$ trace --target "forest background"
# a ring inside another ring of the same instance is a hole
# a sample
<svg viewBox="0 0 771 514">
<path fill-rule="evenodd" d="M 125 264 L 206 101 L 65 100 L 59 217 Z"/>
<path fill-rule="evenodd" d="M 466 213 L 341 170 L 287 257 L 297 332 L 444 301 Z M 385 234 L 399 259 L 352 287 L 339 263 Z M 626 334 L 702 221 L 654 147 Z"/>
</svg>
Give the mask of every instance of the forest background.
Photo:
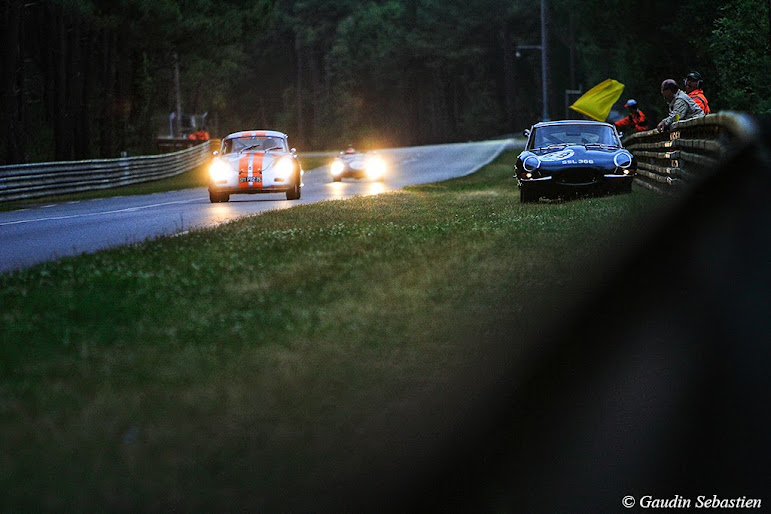
<svg viewBox="0 0 771 514">
<path fill-rule="evenodd" d="M 491 0 L 0 0 L 0 164 L 97 158 L 157 153 L 156 138 L 172 134 L 171 113 L 206 115 L 206 125 L 214 138 L 241 129 L 270 128 L 285 131 L 300 151 L 334 149 L 350 143 L 365 148 L 414 145 L 483 139 L 518 133 L 541 118 L 541 51 L 519 47 L 541 45 L 541 1 Z M 632 97 L 655 123 L 667 110 L 658 88 L 663 79 L 681 80 L 689 71 L 699 70 L 713 111 L 730 110 L 761 114 L 771 112 L 771 0 L 549 0 L 546 4 L 547 23 L 548 109 L 552 120 L 580 116 L 566 108 L 578 96 L 565 91 L 585 90 L 610 77 L 627 86 L 610 119 L 624 115 L 623 101 Z"/>
</svg>

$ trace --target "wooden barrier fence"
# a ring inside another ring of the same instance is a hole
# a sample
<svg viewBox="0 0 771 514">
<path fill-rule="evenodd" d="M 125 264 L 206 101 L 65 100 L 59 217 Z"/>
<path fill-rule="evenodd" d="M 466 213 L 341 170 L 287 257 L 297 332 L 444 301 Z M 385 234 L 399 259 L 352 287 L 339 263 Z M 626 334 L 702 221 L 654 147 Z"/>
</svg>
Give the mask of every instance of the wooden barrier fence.
<svg viewBox="0 0 771 514">
<path fill-rule="evenodd" d="M 662 194 L 677 194 L 708 175 L 718 164 L 734 151 L 738 150 L 754 138 L 757 130 L 755 121 L 749 115 L 733 112 L 722 112 L 697 119 L 674 123 L 670 132 L 658 132 L 656 129 L 633 134 L 623 139 L 623 144 L 637 159 L 638 165 L 635 183 Z"/>
</svg>

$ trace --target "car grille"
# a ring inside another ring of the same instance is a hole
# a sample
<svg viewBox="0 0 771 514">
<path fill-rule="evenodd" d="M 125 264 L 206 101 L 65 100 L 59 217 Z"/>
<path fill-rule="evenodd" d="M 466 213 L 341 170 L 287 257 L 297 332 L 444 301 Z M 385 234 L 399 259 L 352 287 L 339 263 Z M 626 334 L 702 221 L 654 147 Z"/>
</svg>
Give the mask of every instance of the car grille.
<svg viewBox="0 0 771 514">
<path fill-rule="evenodd" d="M 575 169 L 562 170 L 559 174 L 555 174 L 555 181 L 562 184 L 571 185 L 591 184 L 599 181 L 603 175 L 603 171 L 595 168 L 573 168 Z"/>
</svg>

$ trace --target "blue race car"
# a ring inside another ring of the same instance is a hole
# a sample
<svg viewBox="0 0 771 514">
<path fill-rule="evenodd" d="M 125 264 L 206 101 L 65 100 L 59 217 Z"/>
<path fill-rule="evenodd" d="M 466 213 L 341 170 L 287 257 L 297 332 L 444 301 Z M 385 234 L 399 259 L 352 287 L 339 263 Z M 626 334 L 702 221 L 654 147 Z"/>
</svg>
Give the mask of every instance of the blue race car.
<svg viewBox="0 0 771 514">
<path fill-rule="evenodd" d="M 537 123 L 525 132 L 527 142 L 524 151 L 517 157 L 515 177 L 520 190 L 520 202 L 525 203 L 539 201 L 541 197 L 570 197 L 589 195 L 630 192 L 636 171 L 636 159 L 631 153 L 623 148 L 618 133 L 613 125 L 601 122 L 577 120 L 565 120 Z"/>
</svg>

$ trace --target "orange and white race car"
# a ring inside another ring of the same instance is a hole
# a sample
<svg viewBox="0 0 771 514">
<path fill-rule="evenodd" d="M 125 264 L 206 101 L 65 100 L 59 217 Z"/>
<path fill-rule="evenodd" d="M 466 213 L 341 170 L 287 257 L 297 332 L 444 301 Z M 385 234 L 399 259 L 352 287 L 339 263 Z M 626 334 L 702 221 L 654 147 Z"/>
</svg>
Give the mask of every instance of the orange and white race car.
<svg viewBox="0 0 771 514">
<path fill-rule="evenodd" d="M 214 157 L 209 169 L 209 196 L 212 203 L 227 202 L 232 194 L 285 193 L 287 200 L 298 200 L 301 196 L 303 171 L 299 162 L 294 148 L 289 149 L 286 133 L 270 130 L 254 130 L 233 133 L 222 139 L 220 151 L 214 153 Z"/>
</svg>

